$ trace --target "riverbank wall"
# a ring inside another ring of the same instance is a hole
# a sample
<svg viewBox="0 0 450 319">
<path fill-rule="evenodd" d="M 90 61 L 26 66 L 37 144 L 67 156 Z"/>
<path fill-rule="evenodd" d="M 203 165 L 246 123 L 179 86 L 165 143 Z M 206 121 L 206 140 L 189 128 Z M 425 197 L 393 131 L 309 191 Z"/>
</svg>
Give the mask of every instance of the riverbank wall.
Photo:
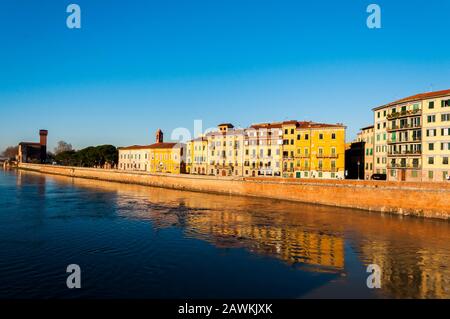
<svg viewBox="0 0 450 319">
<path fill-rule="evenodd" d="M 352 208 L 385 213 L 450 220 L 450 183 L 425 183 L 373 181 L 298 179 L 264 178 L 241 178 L 189 175 L 155 174 L 140 172 L 130 172 L 115 170 L 98 169 L 21 163 L 18 168 L 22 170 L 28 170 L 46 174 L 53 174 L 78 178 L 84 178 L 157 187 L 200 192 L 234 195 L 258 197 L 293 201 L 339 207 Z"/>
</svg>

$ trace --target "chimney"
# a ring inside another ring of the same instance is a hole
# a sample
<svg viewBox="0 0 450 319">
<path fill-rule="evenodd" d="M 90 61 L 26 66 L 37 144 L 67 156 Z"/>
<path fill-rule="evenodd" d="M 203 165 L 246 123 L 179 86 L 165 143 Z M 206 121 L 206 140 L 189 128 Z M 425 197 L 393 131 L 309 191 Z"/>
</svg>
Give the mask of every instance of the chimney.
<svg viewBox="0 0 450 319">
<path fill-rule="evenodd" d="M 39 132 L 40 138 L 41 152 L 40 157 L 41 163 L 45 163 L 47 159 L 47 139 L 48 131 L 46 130 L 40 130 Z"/>
<path fill-rule="evenodd" d="M 163 131 L 162 133 L 161 129 L 157 129 L 159 130 L 156 133 L 156 143 L 163 143 Z"/>
</svg>

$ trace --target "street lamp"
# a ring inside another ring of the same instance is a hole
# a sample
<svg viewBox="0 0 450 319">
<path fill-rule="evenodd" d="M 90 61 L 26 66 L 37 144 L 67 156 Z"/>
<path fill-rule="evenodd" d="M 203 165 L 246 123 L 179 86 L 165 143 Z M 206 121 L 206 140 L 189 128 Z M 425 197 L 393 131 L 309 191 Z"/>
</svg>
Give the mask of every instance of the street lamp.
<svg viewBox="0 0 450 319">
<path fill-rule="evenodd" d="M 361 164 L 359 160 L 358 161 L 357 163 L 358 167 L 358 172 L 357 170 L 358 176 L 358 180 L 360 180 L 360 164 Z"/>
</svg>

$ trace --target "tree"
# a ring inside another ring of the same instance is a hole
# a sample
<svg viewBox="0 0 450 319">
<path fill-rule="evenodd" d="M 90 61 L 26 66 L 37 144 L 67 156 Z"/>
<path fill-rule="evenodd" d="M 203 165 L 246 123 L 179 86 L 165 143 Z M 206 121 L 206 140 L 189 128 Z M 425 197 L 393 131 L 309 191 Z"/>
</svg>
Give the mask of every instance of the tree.
<svg viewBox="0 0 450 319">
<path fill-rule="evenodd" d="M 54 159 L 58 164 L 68 166 L 92 167 L 97 166 L 103 167 L 105 164 L 109 164 L 113 167 L 118 161 L 118 152 L 115 146 L 109 145 L 102 145 L 100 146 L 91 146 L 78 151 L 71 150 L 62 152 L 55 155 Z"/>
<path fill-rule="evenodd" d="M 15 158 L 18 153 L 18 146 L 12 146 L 8 147 L 3 151 L 2 156 L 3 156 L 10 159 L 15 159 Z"/>
<path fill-rule="evenodd" d="M 54 150 L 55 155 L 57 155 L 63 152 L 73 151 L 72 145 L 67 143 L 64 141 L 59 141 L 57 144 L 57 145 Z"/>
</svg>

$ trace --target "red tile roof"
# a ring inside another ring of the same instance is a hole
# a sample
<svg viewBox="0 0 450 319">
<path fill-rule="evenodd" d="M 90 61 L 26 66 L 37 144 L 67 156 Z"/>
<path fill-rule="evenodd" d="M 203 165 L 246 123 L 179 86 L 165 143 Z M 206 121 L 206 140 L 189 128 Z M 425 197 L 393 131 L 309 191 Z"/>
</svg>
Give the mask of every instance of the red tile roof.
<svg viewBox="0 0 450 319">
<path fill-rule="evenodd" d="M 179 147 L 179 143 L 169 143 L 163 142 L 165 143 L 156 143 L 149 145 L 136 145 L 125 147 L 120 147 L 117 149 L 122 150 L 138 150 L 143 149 L 141 150 L 148 149 L 159 149 L 170 148 Z"/>
<path fill-rule="evenodd" d="M 436 91 L 432 92 L 422 93 L 410 96 L 390 103 L 375 108 L 372 110 L 375 110 L 399 104 L 417 101 L 428 99 L 436 98 L 445 96 L 450 95 L 450 89 L 446 90 Z"/>
<path fill-rule="evenodd" d="M 257 129 L 264 128 L 280 128 L 284 125 L 290 125 L 295 124 L 297 129 L 310 128 L 323 128 L 340 127 L 344 127 L 344 125 L 342 124 L 334 124 L 318 123 L 310 121 L 304 121 L 288 120 L 290 121 L 278 122 L 268 123 L 254 124 L 250 127 L 253 128 Z"/>
</svg>

